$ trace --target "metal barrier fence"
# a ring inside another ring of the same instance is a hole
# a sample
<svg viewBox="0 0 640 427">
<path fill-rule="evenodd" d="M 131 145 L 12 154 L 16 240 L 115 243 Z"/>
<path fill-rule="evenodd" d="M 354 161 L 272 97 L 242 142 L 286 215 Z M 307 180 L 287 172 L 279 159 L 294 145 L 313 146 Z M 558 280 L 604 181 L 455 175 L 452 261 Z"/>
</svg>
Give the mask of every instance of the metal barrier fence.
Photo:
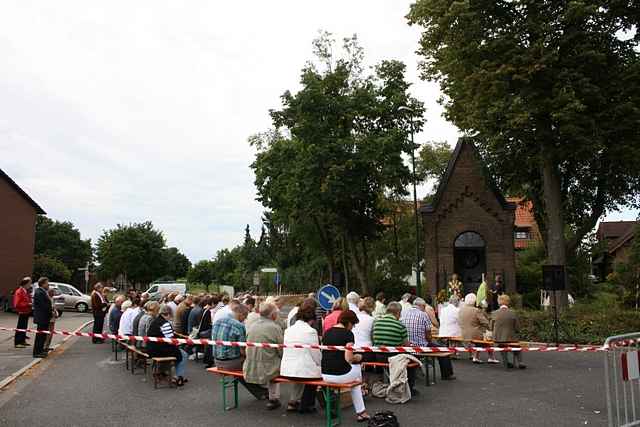
<svg viewBox="0 0 640 427">
<path fill-rule="evenodd" d="M 605 379 L 606 397 L 608 412 L 608 424 L 612 427 L 640 425 L 640 365 L 639 361 L 640 341 L 640 333 L 629 334 L 610 337 L 605 341 L 604 347 L 608 349 L 605 353 Z"/>
</svg>

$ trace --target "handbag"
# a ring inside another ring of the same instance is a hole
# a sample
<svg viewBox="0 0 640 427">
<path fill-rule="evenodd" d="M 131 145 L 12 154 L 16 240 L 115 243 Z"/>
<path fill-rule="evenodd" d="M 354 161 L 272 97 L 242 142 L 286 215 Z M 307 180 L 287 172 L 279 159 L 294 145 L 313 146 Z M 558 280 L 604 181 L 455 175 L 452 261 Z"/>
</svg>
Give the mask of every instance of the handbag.
<svg viewBox="0 0 640 427">
<path fill-rule="evenodd" d="M 200 330 L 205 316 L 205 312 L 203 312 L 203 314 L 199 323 L 198 327 L 193 327 L 191 333 L 189 334 L 189 338 L 192 339 L 203 338 L 205 338 L 200 335 Z"/>
</svg>

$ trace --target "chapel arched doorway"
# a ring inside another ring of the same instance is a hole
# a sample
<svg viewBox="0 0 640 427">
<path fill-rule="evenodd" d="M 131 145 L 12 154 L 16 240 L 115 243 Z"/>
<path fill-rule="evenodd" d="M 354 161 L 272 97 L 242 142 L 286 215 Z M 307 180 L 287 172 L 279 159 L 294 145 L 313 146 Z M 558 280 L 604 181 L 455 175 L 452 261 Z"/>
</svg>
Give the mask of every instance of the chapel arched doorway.
<svg viewBox="0 0 640 427">
<path fill-rule="evenodd" d="M 455 270 L 464 286 L 464 293 L 476 292 L 482 280 L 482 276 L 486 271 L 486 245 L 485 241 L 481 235 L 475 232 L 469 231 L 460 234 L 454 241 L 454 264 Z"/>
</svg>

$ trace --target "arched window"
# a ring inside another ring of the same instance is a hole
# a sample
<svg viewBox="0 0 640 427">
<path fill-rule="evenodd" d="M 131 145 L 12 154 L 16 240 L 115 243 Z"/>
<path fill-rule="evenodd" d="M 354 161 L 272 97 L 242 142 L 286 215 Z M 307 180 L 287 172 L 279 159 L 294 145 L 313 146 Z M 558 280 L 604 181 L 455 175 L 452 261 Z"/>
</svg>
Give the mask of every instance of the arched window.
<svg viewBox="0 0 640 427">
<path fill-rule="evenodd" d="M 459 235 L 456 239 L 454 243 L 454 248 L 481 248 L 485 247 L 485 242 L 481 235 L 477 233 L 468 231 L 470 232 L 465 232 Z"/>
</svg>

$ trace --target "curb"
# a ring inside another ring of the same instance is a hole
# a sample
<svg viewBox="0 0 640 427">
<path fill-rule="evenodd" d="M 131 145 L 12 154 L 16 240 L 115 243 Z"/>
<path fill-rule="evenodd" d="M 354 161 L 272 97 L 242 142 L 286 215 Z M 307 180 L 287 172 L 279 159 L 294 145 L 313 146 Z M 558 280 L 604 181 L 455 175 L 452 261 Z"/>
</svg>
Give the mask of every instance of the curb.
<svg viewBox="0 0 640 427">
<path fill-rule="evenodd" d="M 25 366 L 12 374 L 0 382 L 0 392 L 9 385 L 16 381 L 16 380 L 26 372 L 46 359 L 44 358 L 36 358 Z M 74 336 L 68 336 L 63 339 L 61 343 L 55 345 L 53 348 L 54 351 L 61 347 L 71 338 Z M 85 328 L 95 321 L 91 320 L 86 322 L 82 325 L 74 330 L 74 332 L 78 332 Z"/>
</svg>

